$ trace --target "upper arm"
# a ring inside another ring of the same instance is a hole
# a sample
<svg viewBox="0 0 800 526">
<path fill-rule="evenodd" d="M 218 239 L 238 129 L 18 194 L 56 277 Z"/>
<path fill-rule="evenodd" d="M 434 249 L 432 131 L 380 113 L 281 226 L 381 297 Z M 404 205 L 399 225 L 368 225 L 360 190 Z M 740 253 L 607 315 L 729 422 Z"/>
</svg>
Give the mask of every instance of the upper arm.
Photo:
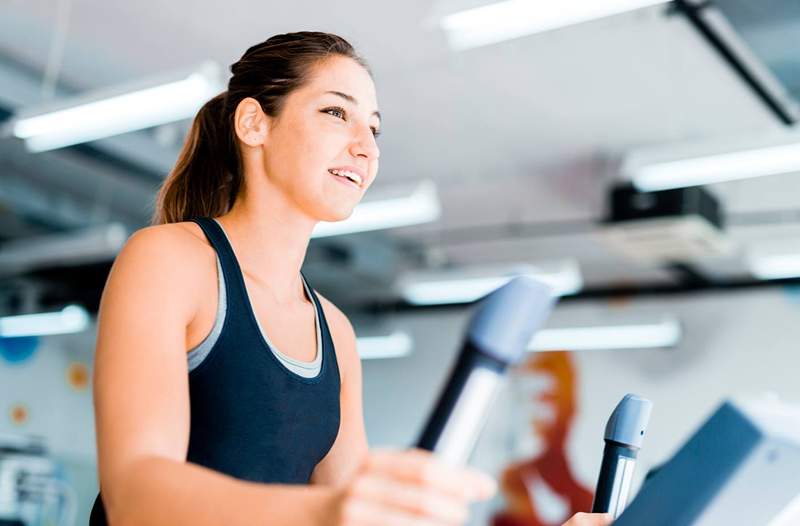
<svg viewBox="0 0 800 526">
<path fill-rule="evenodd" d="M 316 484 L 338 485 L 347 481 L 354 474 L 366 457 L 368 448 L 363 415 L 362 392 L 362 376 L 361 363 L 356 347 L 356 338 L 353 328 L 346 316 L 332 303 L 318 294 L 321 301 L 333 340 L 342 380 L 340 397 L 341 413 L 340 426 L 336 441 L 326 456 L 315 468 L 311 481 Z"/>
<path fill-rule="evenodd" d="M 201 265 L 189 262 L 197 253 L 184 233 L 173 228 L 151 227 L 137 232 L 130 238 L 112 266 L 102 297 L 99 314 L 94 377 L 94 398 L 97 432 L 99 475 L 106 505 L 114 503 L 115 491 L 124 480 L 127 466 L 143 457 L 158 456 L 185 461 L 189 431 L 189 406 L 185 335 L 197 304 L 190 285 L 198 276 Z"/>
</svg>

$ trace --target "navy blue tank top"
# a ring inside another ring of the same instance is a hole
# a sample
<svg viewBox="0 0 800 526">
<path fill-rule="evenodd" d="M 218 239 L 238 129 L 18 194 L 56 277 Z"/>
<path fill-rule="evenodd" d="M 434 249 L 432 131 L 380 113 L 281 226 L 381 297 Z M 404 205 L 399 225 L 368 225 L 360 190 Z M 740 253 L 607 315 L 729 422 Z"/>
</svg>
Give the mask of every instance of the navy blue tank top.
<svg viewBox="0 0 800 526">
<path fill-rule="evenodd" d="M 288 369 L 270 349 L 261 332 L 247 294 L 243 276 L 233 250 L 220 226 L 211 218 L 199 218 L 194 220 L 202 229 L 218 255 L 227 287 L 227 313 L 218 339 L 204 361 L 189 373 L 191 424 L 187 461 L 248 481 L 281 484 L 307 484 L 315 467 L 328 453 L 338 434 L 340 422 L 340 376 L 334 347 L 321 305 L 313 289 L 309 287 L 319 323 L 322 342 L 322 365 L 318 376 L 306 378 Z M 99 494 L 92 510 L 90 525 L 105 525 L 106 518 Z"/>
</svg>

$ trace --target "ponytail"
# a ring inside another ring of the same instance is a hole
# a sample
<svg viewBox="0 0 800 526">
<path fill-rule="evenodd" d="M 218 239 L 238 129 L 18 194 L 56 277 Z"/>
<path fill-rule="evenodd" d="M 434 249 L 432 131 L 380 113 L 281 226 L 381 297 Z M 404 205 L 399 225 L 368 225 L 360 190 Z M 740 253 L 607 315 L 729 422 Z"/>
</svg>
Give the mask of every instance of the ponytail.
<svg viewBox="0 0 800 526">
<path fill-rule="evenodd" d="M 225 107 L 228 92 L 223 92 L 205 103 L 196 115 L 175 166 L 163 184 L 158 194 L 152 224 L 159 224 L 179 222 L 202 216 L 214 217 L 225 214 L 232 207 L 242 183 L 242 177 L 238 151 L 233 137 L 232 124 Z"/>
</svg>

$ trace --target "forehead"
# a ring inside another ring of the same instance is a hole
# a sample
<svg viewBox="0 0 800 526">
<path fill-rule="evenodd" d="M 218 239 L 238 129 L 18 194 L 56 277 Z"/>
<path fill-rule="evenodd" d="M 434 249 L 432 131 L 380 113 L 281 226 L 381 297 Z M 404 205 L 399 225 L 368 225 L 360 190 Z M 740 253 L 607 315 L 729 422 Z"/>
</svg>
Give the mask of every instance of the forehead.
<svg viewBox="0 0 800 526">
<path fill-rule="evenodd" d="M 353 59 L 341 56 L 334 56 L 320 63 L 313 68 L 308 82 L 302 91 L 309 97 L 318 97 L 329 91 L 335 91 L 348 94 L 356 99 L 360 108 L 371 113 L 378 109 L 377 98 L 374 82 L 366 69 Z"/>
</svg>

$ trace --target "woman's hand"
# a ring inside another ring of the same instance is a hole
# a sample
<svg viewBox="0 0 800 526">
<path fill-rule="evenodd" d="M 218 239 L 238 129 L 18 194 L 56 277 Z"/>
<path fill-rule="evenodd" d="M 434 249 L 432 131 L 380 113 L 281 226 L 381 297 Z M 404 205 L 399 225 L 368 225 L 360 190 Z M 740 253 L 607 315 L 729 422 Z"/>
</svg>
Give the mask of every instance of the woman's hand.
<svg viewBox="0 0 800 526">
<path fill-rule="evenodd" d="M 437 459 L 430 453 L 422 450 L 390 451 L 370 452 L 365 464 L 357 475 L 336 494 L 331 524 L 338 526 L 438 526 L 463 524 L 467 520 L 470 501 L 489 499 L 496 492 L 496 483 L 489 476 L 471 468 L 451 466 Z"/>
<path fill-rule="evenodd" d="M 607 526 L 611 524 L 613 520 L 611 514 L 600 514 L 578 513 L 562 526 Z"/>
</svg>

